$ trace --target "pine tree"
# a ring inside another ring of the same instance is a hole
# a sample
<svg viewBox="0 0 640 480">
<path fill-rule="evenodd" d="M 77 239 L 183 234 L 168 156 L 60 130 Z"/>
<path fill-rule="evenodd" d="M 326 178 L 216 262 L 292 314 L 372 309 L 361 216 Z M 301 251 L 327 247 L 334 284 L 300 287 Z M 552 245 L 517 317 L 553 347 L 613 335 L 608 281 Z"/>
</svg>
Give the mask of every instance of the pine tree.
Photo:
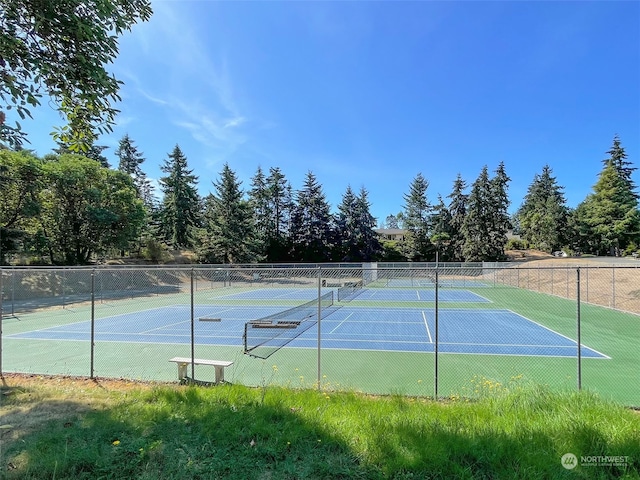
<svg viewBox="0 0 640 480">
<path fill-rule="evenodd" d="M 640 212 L 638 208 L 638 198 L 629 187 L 629 181 L 622 175 L 613 162 L 609 162 L 602 170 L 593 192 L 576 208 L 575 219 L 577 234 L 576 245 L 590 253 L 601 254 L 617 255 L 632 243 L 637 244 L 640 239 Z"/>
<path fill-rule="evenodd" d="M 119 160 L 118 169 L 130 175 L 138 192 L 139 196 L 143 201 L 148 210 L 154 210 L 155 203 L 155 199 L 153 186 L 141 167 L 145 160 L 144 155 L 138 149 L 127 133 L 120 141 L 116 154 Z"/>
<path fill-rule="evenodd" d="M 278 167 L 272 167 L 269 171 L 269 175 L 266 179 L 270 208 L 272 215 L 272 219 L 268 237 L 267 254 L 268 259 L 276 261 L 288 260 L 291 248 L 290 241 L 290 233 L 293 204 L 293 197 L 292 188 L 285 176 Z"/>
<path fill-rule="evenodd" d="M 625 150 L 621 145 L 618 135 L 614 135 L 613 144 L 610 150 L 606 152 L 610 156 L 602 161 L 605 167 L 610 163 L 614 166 L 620 177 L 624 180 L 626 187 L 636 198 L 640 198 L 638 194 L 635 192 L 636 186 L 631 177 L 633 172 L 637 170 L 637 167 L 631 167 L 632 163 L 627 160 L 627 156 Z"/>
<path fill-rule="evenodd" d="M 256 261 L 256 246 L 253 216 L 250 202 L 244 199 L 244 194 L 241 188 L 241 183 L 229 166 L 225 164 L 218 181 L 214 183 L 215 193 L 208 195 L 205 200 L 205 212 L 204 216 L 206 236 L 202 238 L 199 253 L 200 258 L 211 263 L 246 263 Z"/>
<path fill-rule="evenodd" d="M 420 172 L 413 180 L 410 186 L 409 193 L 404 195 L 405 204 L 404 207 L 404 227 L 408 230 L 405 240 L 404 248 L 408 259 L 412 261 L 427 261 L 432 248 L 430 240 L 431 228 L 430 220 L 432 211 L 432 207 L 429 203 L 427 196 L 427 191 L 429 183 Z"/>
<path fill-rule="evenodd" d="M 356 196 L 349 185 L 342 197 L 342 201 L 338 208 L 337 226 L 339 243 L 336 247 L 337 253 L 336 258 L 345 261 L 371 261 L 381 254 L 382 248 L 375 230 L 376 220 L 371 214 L 367 191 L 363 186 L 357 196 Z"/>
<path fill-rule="evenodd" d="M 438 202 L 434 207 L 434 213 L 432 216 L 432 233 L 430 239 L 436 250 L 436 261 L 450 261 L 453 257 L 452 249 L 450 243 L 453 231 L 452 226 L 452 217 L 441 196 L 439 194 Z"/>
<path fill-rule="evenodd" d="M 168 175 L 159 179 L 163 196 L 160 212 L 161 229 L 166 240 L 176 248 L 184 248 L 193 246 L 194 229 L 200 225 L 201 204 L 197 189 L 198 176 L 193 175 L 193 171 L 188 168 L 187 159 L 177 144 L 169 157 L 161 166 L 161 170 Z"/>
<path fill-rule="evenodd" d="M 378 235 L 375 231 L 376 225 L 376 219 L 370 212 L 371 205 L 368 196 L 368 191 L 362 186 L 356 199 L 356 208 L 359 230 L 358 239 L 360 255 L 361 260 L 366 261 L 370 261 L 374 260 L 381 255 L 383 250 Z"/>
<path fill-rule="evenodd" d="M 466 262 L 478 262 L 490 259 L 491 250 L 490 245 L 491 229 L 493 222 L 491 218 L 491 183 L 489 179 L 487 166 L 484 166 L 480 174 L 472 185 L 467 201 L 466 215 L 462 227 L 462 233 L 464 237 L 463 254 Z"/>
<path fill-rule="evenodd" d="M 349 184 L 342 197 L 341 203 L 338 206 L 338 212 L 336 220 L 339 241 L 336 247 L 336 257 L 342 261 L 355 261 L 358 259 L 357 236 L 356 199 L 356 197 Z"/>
<path fill-rule="evenodd" d="M 299 261 L 316 262 L 323 262 L 331 259 L 334 232 L 333 227 L 333 218 L 330 212 L 330 208 L 321 186 L 313 173 L 309 171 L 306 176 L 302 189 L 297 192 L 296 201 L 292 218 L 291 235 L 295 259 Z"/>
<path fill-rule="evenodd" d="M 463 226 L 467 211 L 467 206 L 468 196 L 464 193 L 467 187 L 465 182 L 462 178 L 460 174 L 458 174 L 453 186 L 453 190 L 448 197 L 450 201 L 448 209 L 450 217 L 449 250 L 451 256 L 451 260 L 460 261 L 464 261 L 464 251 L 465 238 L 463 232 Z"/>
<path fill-rule="evenodd" d="M 269 255 L 267 250 L 273 231 L 273 213 L 271 210 L 271 202 L 269 188 L 262 168 L 259 166 L 255 174 L 251 180 L 251 188 L 249 191 L 249 202 L 253 213 L 254 231 L 256 246 L 262 258 L 266 258 Z"/>
<path fill-rule="evenodd" d="M 557 184 L 556 178 L 552 176 L 552 169 L 546 164 L 540 175 L 536 174 L 533 181 L 528 190 L 523 202 L 516 215 L 519 232 L 522 238 L 533 246 L 541 250 L 552 251 L 559 249 L 567 242 L 568 210 L 562 187 Z"/>
<path fill-rule="evenodd" d="M 505 248 L 507 241 L 507 233 L 511 225 L 508 210 L 510 203 L 508 195 L 508 186 L 510 179 L 506 173 L 504 162 L 500 162 L 494 176 L 490 182 L 490 194 L 489 198 L 490 212 L 489 250 L 489 257 L 485 260 L 492 261 L 502 261 L 506 259 Z"/>
</svg>

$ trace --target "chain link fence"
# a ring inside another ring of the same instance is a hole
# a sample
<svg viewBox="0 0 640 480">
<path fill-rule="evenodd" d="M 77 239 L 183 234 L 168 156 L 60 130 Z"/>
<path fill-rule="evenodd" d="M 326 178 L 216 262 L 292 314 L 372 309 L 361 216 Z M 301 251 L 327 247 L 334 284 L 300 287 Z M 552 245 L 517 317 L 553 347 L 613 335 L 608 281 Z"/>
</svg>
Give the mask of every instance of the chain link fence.
<svg viewBox="0 0 640 480">
<path fill-rule="evenodd" d="M 283 385 L 295 388 L 311 387 L 372 393 L 471 398 L 522 382 L 544 383 L 555 389 L 588 389 L 627 405 L 640 405 L 636 368 L 640 361 L 640 269 L 634 265 L 532 267 L 525 263 L 483 264 L 365 264 L 253 265 L 217 265 L 192 267 L 2 268 L 0 279 L 2 322 L 0 341 L 0 372 L 10 372 L 136 379 L 165 382 L 178 380 L 177 357 L 190 359 L 186 376 L 201 382 L 215 382 L 215 367 L 199 364 L 196 359 L 232 362 L 224 371 L 225 380 L 250 386 Z"/>
</svg>

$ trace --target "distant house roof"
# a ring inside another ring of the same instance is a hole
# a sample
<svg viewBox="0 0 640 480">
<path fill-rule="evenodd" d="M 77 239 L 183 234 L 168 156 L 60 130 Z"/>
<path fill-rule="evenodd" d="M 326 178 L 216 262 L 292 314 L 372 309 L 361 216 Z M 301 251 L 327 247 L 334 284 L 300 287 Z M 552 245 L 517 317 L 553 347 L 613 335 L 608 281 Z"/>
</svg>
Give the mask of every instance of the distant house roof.
<svg viewBox="0 0 640 480">
<path fill-rule="evenodd" d="M 407 233 L 407 230 L 403 229 L 391 229 L 385 228 L 383 229 L 374 229 L 375 232 L 381 235 L 403 235 Z"/>
</svg>

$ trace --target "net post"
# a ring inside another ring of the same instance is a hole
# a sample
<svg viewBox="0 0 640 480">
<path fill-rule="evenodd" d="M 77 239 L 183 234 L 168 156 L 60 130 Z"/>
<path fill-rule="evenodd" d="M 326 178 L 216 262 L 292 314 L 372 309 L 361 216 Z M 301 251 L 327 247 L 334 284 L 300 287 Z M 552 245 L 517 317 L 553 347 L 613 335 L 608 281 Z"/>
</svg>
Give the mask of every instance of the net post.
<svg viewBox="0 0 640 480">
<path fill-rule="evenodd" d="M 321 388 L 321 314 L 322 306 L 321 302 L 322 292 L 322 276 L 321 267 L 318 267 L 317 280 L 318 299 L 317 314 L 317 378 L 318 390 L 322 389 Z"/>
<path fill-rule="evenodd" d="M 94 370 L 95 348 L 95 267 L 91 272 L 91 316 L 90 339 L 90 378 L 93 379 L 94 377 Z"/>
<path fill-rule="evenodd" d="M 195 380 L 195 334 L 194 311 L 194 270 L 195 269 L 191 268 L 190 273 L 190 323 L 191 345 L 191 376 L 192 380 Z"/>
<path fill-rule="evenodd" d="M 577 319 L 577 387 L 580 392 L 582 385 L 581 345 L 581 310 L 580 287 L 580 267 L 577 267 L 576 272 L 576 277 L 577 289 L 576 294 L 577 302 L 577 313 L 576 311 Z"/>
</svg>

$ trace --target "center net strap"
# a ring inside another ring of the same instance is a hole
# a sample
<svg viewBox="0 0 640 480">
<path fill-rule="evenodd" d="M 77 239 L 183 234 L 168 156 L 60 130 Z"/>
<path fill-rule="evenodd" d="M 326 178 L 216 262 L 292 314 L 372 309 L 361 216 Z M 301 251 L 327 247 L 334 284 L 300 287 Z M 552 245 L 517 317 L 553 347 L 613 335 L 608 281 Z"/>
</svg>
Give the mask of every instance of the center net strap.
<svg viewBox="0 0 640 480">
<path fill-rule="evenodd" d="M 245 325 L 243 338 L 244 348 L 244 353 L 256 357 L 265 359 L 306 331 L 318 321 L 318 302 L 320 302 L 320 314 L 322 319 L 335 310 L 330 308 L 334 305 L 334 292 L 330 291 L 320 297 L 295 307 L 258 319 L 249 321 Z"/>
</svg>

